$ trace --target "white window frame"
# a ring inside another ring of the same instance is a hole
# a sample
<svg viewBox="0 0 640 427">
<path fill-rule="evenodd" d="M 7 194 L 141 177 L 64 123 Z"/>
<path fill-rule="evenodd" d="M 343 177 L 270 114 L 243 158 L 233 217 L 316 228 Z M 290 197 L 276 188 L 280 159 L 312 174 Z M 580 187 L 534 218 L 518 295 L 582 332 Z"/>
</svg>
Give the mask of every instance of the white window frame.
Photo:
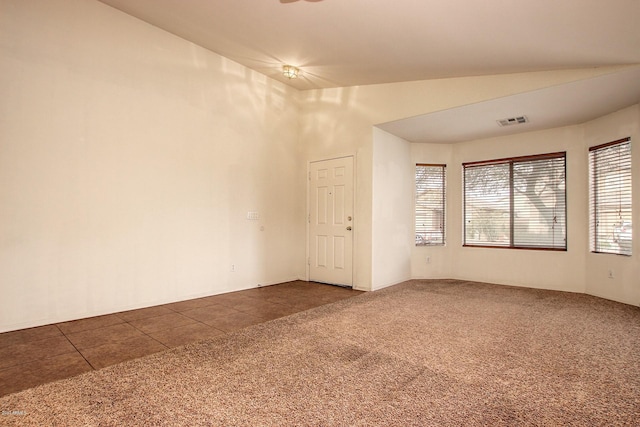
<svg viewBox="0 0 640 427">
<path fill-rule="evenodd" d="M 631 138 L 625 138 L 589 148 L 589 193 L 590 215 L 590 249 L 592 253 L 612 254 L 627 256 L 632 256 L 632 171 Z"/>
</svg>

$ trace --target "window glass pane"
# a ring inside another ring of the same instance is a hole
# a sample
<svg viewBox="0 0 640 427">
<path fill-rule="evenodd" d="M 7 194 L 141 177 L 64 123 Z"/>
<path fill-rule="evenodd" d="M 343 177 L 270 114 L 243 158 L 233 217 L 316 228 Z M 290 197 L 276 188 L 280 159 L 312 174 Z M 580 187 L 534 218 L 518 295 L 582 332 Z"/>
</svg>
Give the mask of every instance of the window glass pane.
<svg viewBox="0 0 640 427">
<path fill-rule="evenodd" d="M 487 246 L 518 248 L 566 250 L 566 218 L 565 153 L 551 153 L 547 154 L 464 164 L 464 208 L 465 232 L 464 245 Z"/>
<path fill-rule="evenodd" d="M 632 255 L 632 187 L 631 176 L 632 172 L 631 155 L 631 144 L 628 138 L 618 143 L 606 145 L 600 148 L 596 147 L 590 151 L 590 190 L 591 222 L 590 226 L 591 236 L 591 251 L 627 255 Z"/>
<path fill-rule="evenodd" d="M 555 158 L 521 162 L 514 162 L 513 169 L 514 206 L 513 243 L 515 247 L 530 247 L 565 248 L 566 224 L 565 214 L 566 210 L 565 193 L 565 169 L 564 158 Z"/>
<path fill-rule="evenodd" d="M 445 173 L 446 165 L 416 165 L 415 225 L 416 241 L 416 245 L 443 245 L 445 241 Z"/>
<path fill-rule="evenodd" d="M 465 243 L 473 245 L 510 246 L 509 226 L 510 222 L 510 205 L 509 164 L 500 164 L 466 167 L 464 176 L 465 194 Z"/>
</svg>

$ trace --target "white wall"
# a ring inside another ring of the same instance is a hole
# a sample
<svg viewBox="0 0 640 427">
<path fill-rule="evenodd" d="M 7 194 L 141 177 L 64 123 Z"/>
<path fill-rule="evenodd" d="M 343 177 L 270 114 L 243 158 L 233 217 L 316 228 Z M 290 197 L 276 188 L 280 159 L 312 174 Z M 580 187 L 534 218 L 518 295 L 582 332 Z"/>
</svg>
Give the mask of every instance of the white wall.
<svg viewBox="0 0 640 427">
<path fill-rule="evenodd" d="M 460 243 L 459 234 L 450 235 L 460 220 L 459 212 L 451 209 L 452 204 L 457 204 L 456 199 L 460 199 L 460 194 L 452 191 L 450 187 L 460 173 L 460 167 L 453 160 L 453 146 L 448 144 L 411 144 L 411 169 L 418 163 L 435 164 L 446 164 L 446 185 L 445 226 L 445 246 L 415 246 L 415 236 L 412 241 L 411 256 L 411 277 L 417 279 L 427 279 L 448 278 L 452 277 L 453 248 L 457 247 Z M 412 214 L 412 233 L 415 228 L 414 222 L 415 218 Z M 413 212 L 415 212 L 415 198 L 412 202 Z M 410 185 L 415 186 L 415 178 Z"/>
<path fill-rule="evenodd" d="M 373 174 L 373 126 L 391 121 L 542 88 L 618 71 L 620 67 L 596 69 L 567 70 L 503 75 L 456 78 L 341 88 L 322 89 L 305 91 L 300 94 L 301 108 L 300 140 L 304 145 L 306 162 L 351 155 L 356 155 L 356 190 L 354 227 L 354 288 L 372 291 L 372 250 Z M 440 266 L 437 271 L 420 273 L 431 277 L 446 271 L 444 266 Z"/>
<path fill-rule="evenodd" d="M 413 230 L 413 212 L 412 208 L 414 176 L 407 165 L 411 164 L 411 143 L 377 128 L 373 132 L 373 165 L 372 254 L 372 289 L 375 290 L 411 279 L 411 253 Z"/>
<path fill-rule="evenodd" d="M 590 294 L 635 305 L 640 305 L 640 235 L 638 231 L 640 226 L 640 105 L 637 105 L 603 117 L 585 124 L 584 136 L 585 146 L 583 151 L 586 159 L 588 147 L 597 145 L 631 136 L 633 173 L 632 177 L 633 227 L 634 225 L 632 257 L 608 254 L 600 254 L 590 253 L 587 246 L 586 279 L 586 292 Z M 608 270 L 613 270 L 614 278 L 608 278 Z M 586 181 L 589 177 L 583 177 Z"/>
<path fill-rule="evenodd" d="M 373 157 L 372 136 L 372 126 L 354 108 L 354 101 L 358 88 L 339 88 L 325 91 L 309 91 L 301 93 L 300 138 L 306 160 L 310 162 L 354 155 L 355 163 L 355 189 L 353 235 L 354 249 L 353 288 L 363 290 L 371 290 L 371 235 L 372 161 Z"/>
<path fill-rule="evenodd" d="M 631 136 L 632 140 L 633 165 L 640 165 L 640 150 L 636 149 L 640 131 L 640 104 L 628 108 L 580 125 L 454 144 L 412 144 L 412 168 L 415 163 L 447 163 L 447 243 L 445 247 L 413 247 L 412 252 L 412 278 L 440 278 L 445 277 L 520 286 L 586 293 L 634 305 L 640 305 L 640 242 L 635 231 L 632 257 L 591 253 L 589 243 L 589 226 L 588 147 Z M 545 153 L 567 151 L 567 187 L 568 247 L 566 252 L 462 247 L 463 232 L 462 165 L 465 162 Z M 634 184 L 633 204 L 634 220 L 640 216 L 640 186 Z M 640 182 L 640 168 L 634 166 L 633 182 Z M 609 269 L 614 270 L 614 278 L 608 278 Z M 426 255 L 431 257 L 431 264 L 425 264 Z"/>
<path fill-rule="evenodd" d="M 502 284 L 578 292 L 585 292 L 585 246 L 589 242 L 584 230 L 588 225 L 587 221 L 588 213 L 584 209 L 588 196 L 587 181 L 582 178 L 588 172 L 582 139 L 583 131 L 579 125 L 541 131 L 524 133 L 510 136 L 465 142 L 454 145 L 454 165 L 458 172 L 453 175 L 449 188 L 453 194 L 450 206 L 458 218 L 451 224 L 450 237 L 454 239 L 452 275 L 456 278 Z M 567 252 L 529 250 L 520 250 L 462 247 L 463 233 L 462 173 L 461 166 L 464 162 L 566 151 L 567 222 Z"/>
<path fill-rule="evenodd" d="M 0 166 L 0 332 L 10 330 L 224 292 L 304 277 L 305 182 L 303 153 L 298 144 L 299 114 L 296 91 L 184 40 L 149 25 L 98 2 L 78 0 L 4 0 L 0 17 Z M 246 211 L 259 211 L 260 221 L 246 221 Z"/>
<path fill-rule="evenodd" d="M 373 125 L 613 72 L 616 68 L 572 70 L 447 79 L 299 92 L 213 53 L 93 0 L 3 0 L 0 23 L 0 281 L 3 297 L 0 306 L 0 332 L 20 328 L 241 289 L 305 276 L 305 165 L 310 161 L 349 155 L 356 157 L 355 250 L 354 286 L 367 290 L 406 274 L 407 261 L 395 268 L 373 269 L 373 258 L 385 253 L 386 238 L 380 231 L 391 226 L 400 236 L 413 220 L 393 225 L 385 219 L 384 205 L 377 205 L 389 192 L 389 186 L 375 184 L 385 173 L 384 161 L 373 152 L 382 149 L 374 139 Z M 485 270 L 475 253 L 463 253 L 470 267 L 458 274 L 456 264 L 440 263 L 443 258 L 456 259 L 450 246 L 433 255 L 433 267 L 415 266 L 415 259 L 424 255 L 413 249 L 401 256 L 412 258 L 411 275 L 431 277 L 460 274 L 478 279 L 502 279 Z M 450 153 L 453 165 L 476 155 L 474 147 Z M 451 225 L 456 219 L 455 179 L 447 195 L 453 203 L 447 218 Z M 403 148 L 393 153 L 394 162 L 418 156 Z M 527 285 L 531 280 L 514 273 L 503 278 Z M 259 211 L 261 221 L 246 221 L 246 211 Z M 557 287 L 563 279 L 562 273 L 543 282 Z M 508 151 L 488 143 L 488 154 Z M 449 242 L 460 241 L 460 233 L 454 228 Z M 400 170 L 393 172 L 397 183 L 406 180 Z M 634 269 L 620 277 L 637 277 L 637 260 Z M 580 285 L 569 284 L 567 289 L 580 289 Z"/>
</svg>

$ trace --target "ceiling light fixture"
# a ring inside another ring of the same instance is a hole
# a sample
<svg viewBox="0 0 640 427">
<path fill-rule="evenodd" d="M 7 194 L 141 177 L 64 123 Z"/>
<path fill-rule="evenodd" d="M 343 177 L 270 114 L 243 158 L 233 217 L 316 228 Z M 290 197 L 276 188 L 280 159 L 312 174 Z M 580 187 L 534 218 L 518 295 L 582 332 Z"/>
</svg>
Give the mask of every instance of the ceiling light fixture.
<svg viewBox="0 0 640 427">
<path fill-rule="evenodd" d="M 293 79 L 297 78 L 299 73 L 299 69 L 293 66 L 289 65 L 284 65 L 283 68 L 283 75 L 289 79 Z"/>
</svg>

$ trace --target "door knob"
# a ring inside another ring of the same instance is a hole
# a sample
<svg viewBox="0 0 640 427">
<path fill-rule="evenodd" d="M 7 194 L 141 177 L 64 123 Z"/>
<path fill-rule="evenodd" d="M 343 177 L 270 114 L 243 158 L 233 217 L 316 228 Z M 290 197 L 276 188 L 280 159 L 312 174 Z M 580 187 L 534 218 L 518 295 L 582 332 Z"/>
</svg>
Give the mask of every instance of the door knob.
<svg viewBox="0 0 640 427">
<path fill-rule="evenodd" d="M 352 230 L 352 227 L 350 226 L 349 225 L 346 229 L 350 231 Z"/>
</svg>

